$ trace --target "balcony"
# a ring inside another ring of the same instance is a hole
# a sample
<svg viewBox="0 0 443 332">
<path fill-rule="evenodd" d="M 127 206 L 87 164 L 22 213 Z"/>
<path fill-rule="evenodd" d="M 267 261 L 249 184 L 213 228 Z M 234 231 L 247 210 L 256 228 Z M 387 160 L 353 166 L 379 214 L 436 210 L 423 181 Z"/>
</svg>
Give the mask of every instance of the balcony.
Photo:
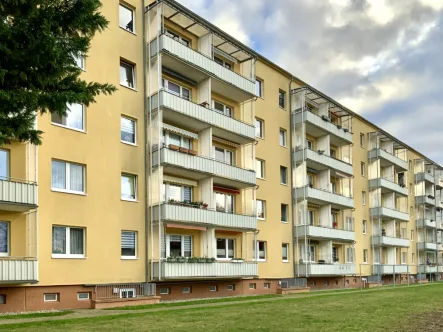
<svg viewBox="0 0 443 332">
<path fill-rule="evenodd" d="M 431 173 L 425 172 L 420 172 L 422 173 L 417 173 L 415 176 L 416 182 L 420 182 L 425 181 L 433 184 L 435 183 L 435 179 L 434 177 Z"/>
<path fill-rule="evenodd" d="M 329 134 L 333 135 L 333 139 L 331 136 L 331 143 L 337 146 L 352 144 L 352 133 L 341 128 L 340 129 L 334 124 L 329 121 L 325 121 L 320 117 L 309 111 L 304 112 L 298 112 L 294 114 L 294 124 L 299 124 L 306 121 L 307 125 L 306 132 L 315 137 L 325 136 L 323 135 Z"/>
<path fill-rule="evenodd" d="M 167 220 L 176 222 L 204 226 L 214 226 L 222 228 L 234 229 L 253 230 L 257 230 L 257 219 L 255 215 L 253 216 L 225 213 L 201 208 L 196 208 L 185 205 L 165 204 L 160 205 L 161 216 L 162 220 Z M 158 205 L 153 207 L 154 220 L 158 220 L 159 216 L 159 209 Z"/>
<path fill-rule="evenodd" d="M 436 266 L 428 265 L 419 265 L 418 269 L 418 273 L 426 273 L 424 274 L 432 273 L 443 272 L 442 266 L 440 266 L 434 265 Z"/>
<path fill-rule="evenodd" d="M 372 238 L 372 244 L 375 246 L 383 246 L 404 247 L 408 247 L 410 246 L 410 242 L 408 238 L 392 237 L 386 236 L 374 235 Z"/>
<path fill-rule="evenodd" d="M 182 263 L 160 262 L 161 275 L 161 279 L 178 279 L 201 278 L 210 278 L 214 279 L 229 278 L 243 278 L 258 277 L 258 267 L 256 262 L 246 262 L 238 263 L 226 262 L 204 263 Z M 154 279 L 159 279 L 159 263 L 155 261 L 153 275 Z"/>
<path fill-rule="evenodd" d="M 246 144 L 255 141 L 255 126 L 235 119 L 222 114 L 212 109 L 200 105 L 182 98 L 166 91 L 162 91 L 158 94 L 152 96 L 152 110 L 158 106 L 163 108 L 163 121 L 182 124 L 192 131 L 199 132 L 209 127 L 213 127 L 213 135 L 239 144 Z M 160 99 L 157 98 L 160 94 Z"/>
<path fill-rule="evenodd" d="M 420 228 L 433 228 L 437 227 L 437 223 L 433 220 L 429 219 L 418 219 L 417 222 L 417 227 Z M 441 223 L 440 224 L 441 226 Z"/>
<path fill-rule="evenodd" d="M 343 241 L 355 241 L 355 232 L 346 230 L 332 228 L 319 226 L 303 225 L 298 225 L 296 228 L 296 236 L 299 238 L 307 236 L 311 238 L 326 239 L 333 239 Z"/>
<path fill-rule="evenodd" d="M 300 263 L 298 266 L 298 274 L 303 277 L 318 276 L 335 276 L 356 275 L 356 269 L 355 264 L 329 264 L 307 263 Z"/>
<path fill-rule="evenodd" d="M 33 258 L 26 258 L 4 257 L 0 257 L 0 283 L 7 284 L 13 284 L 34 283 L 38 282 L 38 261 Z"/>
<path fill-rule="evenodd" d="M 435 251 L 437 250 L 437 244 L 432 242 L 418 242 L 417 247 L 418 250 Z"/>
<path fill-rule="evenodd" d="M 160 165 L 164 167 L 164 171 L 172 175 L 192 179 L 197 181 L 210 176 L 214 176 L 214 182 L 218 184 L 241 189 L 256 186 L 256 175 L 255 171 L 242 168 L 230 165 L 212 158 L 184 153 L 178 151 L 174 151 L 165 147 L 152 153 L 152 162 L 154 167 L 158 166 L 158 161 L 160 158 Z"/>
<path fill-rule="evenodd" d="M 315 204 L 321 205 L 325 205 L 332 204 L 333 208 L 340 209 L 345 209 L 354 208 L 354 201 L 352 197 L 348 197 L 339 195 L 331 192 L 306 186 L 307 187 L 297 188 L 295 190 L 295 198 L 298 200 L 302 199 L 306 199 L 311 202 Z"/>
<path fill-rule="evenodd" d="M 9 179 L 11 180 L 0 180 L 0 210 L 8 211 L 21 212 L 25 212 L 37 208 L 37 185 L 36 183 L 17 180 Z"/>
<path fill-rule="evenodd" d="M 349 175 L 353 175 L 353 169 L 352 165 L 345 162 L 320 153 L 309 149 L 305 149 L 294 152 L 294 163 L 298 164 L 306 160 L 308 165 L 306 166 L 313 169 L 318 171 L 322 171 L 328 169 L 332 169 Z"/>
<path fill-rule="evenodd" d="M 439 175 L 441 174 L 437 175 L 436 174 L 435 180 L 435 184 L 436 188 L 440 190 L 443 189 L 443 175 Z"/>
<path fill-rule="evenodd" d="M 380 149 L 374 149 L 368 152 L 368 158 L 371 159 L 380 158 L 380 163 L 382 168 L 383 167 L 393 165 L 398 169 L 399 169 L 403 171 L 407 171 L 408 167 L 407 162 L 384 150 L 379 148 Z"/>
<path fill-rule="evenodd" d="M 373 273 L 376 274 L 390 275 L 391 274 L 404 274 L 408 273 L 409 268 L 408 265 L 387 265 L 381 264 L 383 265 L 374 264 L 373 267 Z"/>
<path fill-rule="evenodd" d="M 229 98 L 238 102 L 242 102 L 251 99 L 255 96 L 255 80 L 253 81 L 217 63 L 210 58 L 187 46 L 163 34 L 159 38 L 159 50 L 163 53 L 162 62 L 163 66 L 195 81 L 200 82 L 209 77 L 213 77 L 212 86 L 212 91 L 222 95 L 229 96 Z M 157 40 L 151 41 L 150 51 L 151 57 L 158 53 L 157 44 Z"/>
<path fill-rule="evenodd" d="M 370 188 L 380 187 L 382 193 L 392 192 L 392 191 L 400 195 L 404 196 L 408 196 L 408 188 L 400 186 L 399 184 L 395 183 L 383 178 L 375 178 L 377 179 L 373 179 L 369 180 L 369 184 Z"/>
<path fill-rule="evenodd" d="M 409 215 L 408 213 L 393 209 L 385 207 L 372 207 L 374 208 L 370 208 L 370 212 L 371 216 L 377 218 L 381 218 L 385 220 L 389 220 L 394 219 L 398 220 L 409 221 Z"/>
<path fill-rule="evenodd" d="M 419 205 L 425 204 L 427 205 L 434 206 L 436 205 L 436 201 L 435 198 L 431 198 L 434 196 L 428 195 L 423 195 L 421 196 L 416 196 L 416 204 Z"/>
</svg>

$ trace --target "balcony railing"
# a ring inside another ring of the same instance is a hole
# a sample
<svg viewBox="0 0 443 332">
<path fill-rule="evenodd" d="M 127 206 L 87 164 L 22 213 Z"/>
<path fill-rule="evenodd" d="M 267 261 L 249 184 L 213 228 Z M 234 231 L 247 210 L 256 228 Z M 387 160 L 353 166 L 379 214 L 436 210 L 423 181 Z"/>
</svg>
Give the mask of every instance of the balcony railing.
<svg viewBox="0 0 443 332">
<path fill-rule="evenodd" d="M 374 208 L 370 208 L 370 213 L 372 217 L 375 217 L 385 219 L 396 219 L 405 221 L 409 221 L 409 215 L 407 212 L 403 212 L 398 210 L 385 207 L 372 207 Z"/>
<path fill-rule="evenodd" d="M 295 198 L 298 200 L 302 199 L 306 199 L 311 200 L 321 205 L 331 204 L 345 209 L 354 207 L 354 201 L 352 197 L 343 196 L 335 193 L 320 189 L 313 188 L 309 186 L 298 188 L 295 189 Z"/>
<path fill-rule="evenodd" d="M 417 227 L 420 228 L 433 228 L 437 227 L 437 225 L 441 227 L 441 222 L 440 224 L 434 220 L 430 219 L 418 219 L 417 222 Z"/>
<path fill-rule="evenodd" d="M 298 274 L 301 276 L 335 276 L 356 275 L 356 268 L 355 264 L 341 264 L 337 263 L 333 264 L 306 263 L 305 263 L 299 263 L 297 266 Z"/>
<path fill-rule="evenodd" d="M 14 211 L 19 212 L 23 212 L 28 211 L 32 209 L 37 208 L 37 184 L 33 182 L 26 181 L 14 179 L 0 179 L 0 210 Z"/>
<path fill-rule="evenodd" d="M 409 247 L 410 243 L 409 239 L 401 237 L 395 237 L 378 235 L 374 235 L 372 238 L 372 244 L 375 246 L 384 246 L 405 247 Z"/>
<path fill-rule="evenodd" d="M 398 264 L 393 265 L 387 264 L 374 264 L 373 267 L 373 273 L 376 274 L 384 274 L 388 275 L 393 274 L 404 274 L 408 273 L 408 270 L 410 273 L 410 268 L 408 265 Z"/>
<path fill-rule="evenodd" d="M 436 205 L 436 201 L 434 196 L 430 195 L 423 195 L 419 196 L 416 196 L 416 204 L 419 205 L 424 204 L 434 206 Z"/>
<path fill-rule="evenodd" d="M 160 274 L 162 279 L 212 278 L 233 278 L 254 277 L 258 276 L 258 267 L 256 262 L 243 262 L 239 263 L 227 262 L 203 263 L 173 263 L 164 261 L 160 263 L 161 274 Z M 154 266 L 153 277 L 158 280 L 159 277 L 159 263 L 155 261 Z"/>
<path fill-rule="evenodd" d="M 160 157 L 160 163 L 163 165 L 169 165 L 193 171 L 207 174 L 235 181 L 241 183 L 243 183 L 248 186 L 255 186 L 256 182 L 256 175 L 255 171 L 233 166 L 215 159 L 198 155 L 193 155 L 171 150 L 170 148 L 165 147 L 153 152 L 152 162 L 154 167 L 158 165 L 158 157 Z"/>
<path fill-rule="evenodd" d="M 294 153 L 294 163 L 298 163 L 305 160 L 309 160 L 316 163 L 320 164 L 327 168 L 331 168 L 344 173 L 351 175 L 353 174 L 353 169 L 352 164 L 347 163 L 343 161 L 324 154 L 320 151 L 314 151 L 307 148 L 299 150 Z"/>
<path fill-rule="evenodd" d="M 159 46 L 161 51 L 165 51 L 184 61 L 185 62 L 197 67 L 202 71 L 218 78 L 252 95 L 255 95 L 255 81 L 245 77 L 221 65 L 199 52 L 179 42 L 164 34 L 159 37 Z M 157 53 L 156 45 L 157 44 L 155 39 L 151 44 L 151 56 Z"/>
<path fill-rule="evenodd" d="M 181 222 L 207 226 L 214 225 L 220 227 L 227 228 L 251 230 L 257 230 L 257 217 L 248 215 L 232 214 L 208 209 L 192 207 L 185 204 L 175 204 L 167 203 L 160 205 L 161 215 L 162 220 L 169 220 L 177 222 Z M 159 207 L 155 206 L 153 211 L 154 215 L 154 220 L 158 220 L 159 216 Z"/>
<path fill-rule="evenodd" d="M 37 259 L 33 258 L 21 257 L 0 257 L 0 283 L 22 284 L 23 283 L 34 283 L 38 282 L 38 263 Z"/>
<path fill-rule="evenodd" d="M 236 142 L 243 144 L 245 140 L 250 141 L 255 140 L 255 128 L 252 124 L 241 121 L 220 113 L 214 109 L 208 108 L 180 97 L 172 93 L 163 90 L 158 94 L 152 96 L 152 109 L 156 108 L 157 106 L 164 107 L 201 122 L 206 125 L 210 125 L 235 134 L 244 138 L 236 141 Z M 235 141 L 236 139 L 225 135 L 225 138 Z M 158 95 L 160 95 L 160 100 L 158 100 Z"/>
<path fill-rule="evenodd" d="M 370 159 L 379 158 L 383 159 L 387 161 L 391 164 L 393 164 L 397 166 L 403 170 L 407 172 L 408 168 L 407 162 L 392 154 L 380 148 L 368 151 L 368 158 Z"/>
<path fill-rule="evenodd" d="M 431 173 L 425 172 L 420 172 L 415 175 L 416 181 L 419 182 L 426 181 L 431 183 L 435 183 L 435 179 L 433 175 Z"/>
<path fill-rule="evenodd" d="M 309 225 L 297 225 L 296 230 L 296 236 L 300 238 L 306 236 L 311 238 L 330 239 L 335 239 L 345 241 L 355 241 L 355 233 L 352 228 L 348 230 L 341 229 L 330 227 L 317 226 Z"/>
<path fill-rule="evenodd" d="M 370 179 L 369 184 L 370 188 L 380 187 L 388 190 L 396 192 L 396 193 L 404 196 L 408 196 L 408 187 L 407 189 L 405 185 L 402 186 L 397 183 L 391 181 L 383 178 L 378 178 L 374 179 Z"/>
<path fill-rule="evenodd" d="M 437 249 L 437 243 L 433 242 L 435 241 L 431 241 L 427 240 L 429 241 L 419 241 L 417 244 L 418 251 L 419 250 L 423 250 L 436 251 Z"/>
</svg>

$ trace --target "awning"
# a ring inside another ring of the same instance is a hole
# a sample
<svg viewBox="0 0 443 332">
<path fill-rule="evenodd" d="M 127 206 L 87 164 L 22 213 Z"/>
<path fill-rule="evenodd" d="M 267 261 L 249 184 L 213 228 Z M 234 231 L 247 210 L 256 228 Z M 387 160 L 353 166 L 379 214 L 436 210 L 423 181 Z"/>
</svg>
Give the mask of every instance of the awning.
<svg viewBox="0 0 443 332">
<path fill-rule="evenodd" d="M 234 148 L 238 148 L 241 146 L 237 144 L 230 141 L 225 140 L 221 138 L 213 136 L 213 141 L 216 142 L 229 146 L 236 147 Z"/>
<path fill-rule="evenodd" d="M 219 192 L 221 192 L 231 194 L 239 194 L 240 192 L 239 190 L 235 189 L 228 188 L 216 186 L 213 186 L 213 190 Z"/>
<path fill-rule="evenodd" d="M 186 137 L 198 140 L 198 134 L 195 134 L 186 130 L 175 127 L 171 125 L 163 123 L 163 128 L 171 132 L 173 132 Z"/>
<path fill-rule="evenodd" d="M 187 229 L 192 230 L 196 230 L 205 231 L 208 229 L 205 227 L 191 226 L 187 225 L 173 224 L 166 224 L 166 227 L 169 228 Z"/>
<path fill-rule="evenodd" d="M 167 175 L 164 175 L 163 178 L 164 182 L 172 183 L 181 185 L 190 186 L 196 187 L 198 183 L 197 182 L 197 181 L 179 178 Z"/>
</svg>

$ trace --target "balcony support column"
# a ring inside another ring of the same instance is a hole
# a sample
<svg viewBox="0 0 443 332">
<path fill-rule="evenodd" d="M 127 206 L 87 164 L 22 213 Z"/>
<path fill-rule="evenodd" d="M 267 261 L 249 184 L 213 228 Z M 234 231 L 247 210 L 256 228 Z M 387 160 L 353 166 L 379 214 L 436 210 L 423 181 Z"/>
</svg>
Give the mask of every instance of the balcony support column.
<svg viewBox="0 0 443 332">
<path fill-rule="evenodd" d="M 198 142 L 199 148 L 199 154 L 206 157 L 212 158 L 214 157 L 212 141 L 212 127 L 203 130 L 198 133 L 199 138 Z"/>
</svg>

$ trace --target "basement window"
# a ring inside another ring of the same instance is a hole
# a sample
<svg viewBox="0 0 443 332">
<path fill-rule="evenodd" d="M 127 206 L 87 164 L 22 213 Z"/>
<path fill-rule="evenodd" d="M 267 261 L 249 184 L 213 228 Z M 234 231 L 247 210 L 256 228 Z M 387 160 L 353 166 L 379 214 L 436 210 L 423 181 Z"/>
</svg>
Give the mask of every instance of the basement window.
<svg viewBox="0 0 443 332">
<path fill-rule="evenodd" d="M 6 304 L 6 295 L 4 294 L 0 294 L 0 304 Z"/>
<path fill-rule="evenodd" d="M 56 293 L 47 293 L 49 294 L 44 294 L 44 302 L 57 302 L 58 300 L 58 294 Z"/>
</svg>

